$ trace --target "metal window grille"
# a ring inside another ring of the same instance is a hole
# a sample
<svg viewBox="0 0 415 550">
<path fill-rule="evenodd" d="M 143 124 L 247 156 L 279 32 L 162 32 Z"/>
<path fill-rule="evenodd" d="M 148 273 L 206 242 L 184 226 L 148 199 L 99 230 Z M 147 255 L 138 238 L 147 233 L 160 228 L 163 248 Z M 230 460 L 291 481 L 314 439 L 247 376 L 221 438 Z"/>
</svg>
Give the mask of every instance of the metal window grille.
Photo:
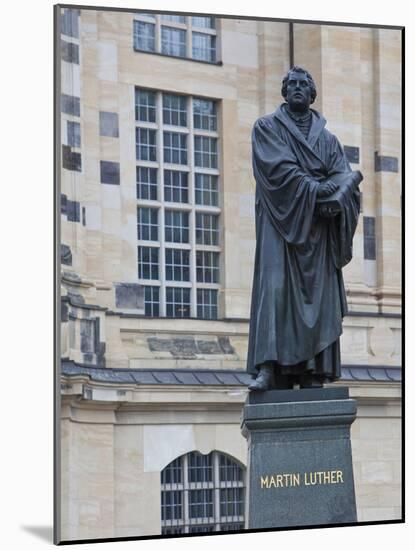
<svg viewBox="0 0 415 550">
<path fill-rule="evenodd" d="M 158 208 L 152 208 L 138 207 L 137 211 L 138 223 L 138 240 L 145 240 L 158 241 Z"/>
<path fill-rule="evenodd" d="M 236 531 L 244 529 L 245 489 L 245 468 L 231 458 L 217 451 L 204 455 L 196 451 L 182 456 L 176 459 L 161 472 L 161 520 L 162 534 L 169 534 L 223 531 Z"/>
<path fill-rule="evenodd" d="M 185 134 L 173 132 L 163 132 L 164 150 L 164 162 L 172 164 L 176 164 L 187 165 L 187 135 Z"/>
<path fill-rule="evenodd" d="M 214 62 L 216 55 L 216 37 L 211 35 L 198 32 L 192 32 L 192 58 L 194 59 L 207 61 Z"/>
<path fill-rule="evenodd" d="M 137 193 L 137 198 L 140 199 L 153 200 L 157 200 L 157 169 L 155 168 L 141 167 L 137 166 L 136 169 Z"/>
<path fill-rule="evenodd" d="M 188 203 L 188 173 L 174 170 L 164 170 L 164 197 L 165 201 L 171 202 L 184 203 Z"/>
<path fill-rule="evenodd" d="M 217 122 L 216 103 L 211 100 L 206 100 L 198 98 L 194 98 L 193 101 L 194 123 L 194 128 L 197 129 L 212 131 L 217 131 Z"/>
<path fill-rule="evenodd" d="M 187 124 L 187 112 L 186 97 L 178 95 L 168 94 L 163 93 L 163 123 L 165 124 L 185 127 Z"/>
<path fill-rule="evenodd" d="M 217 139 L 205 136 L 197 136 L 197 134 L 194 138 L 194 158 L 195 166 L 205 168 L 218 168 L 217 153 Z"/>
<path fill-rule="evenodd" d="M 218 206 L 219 199 L 218 184 L 218 177 L 213 175 L 196 173 L 195 176 L 195 200 L 196 204 L 200 205 L 213 206 Z"/>
<path fill-rule="evenodd" d="M 145 316 L 158 317 L 159 315 L 159 290 L 160 290 L 158 286 L 144 286 L 145 292 L 144 296 L 145 306 Z"/>
<path fill-rule="evenodd" d="M 190 288 L 172 287 L 166 287 L 166 313 L 167 317 L 190 317 Z"/>
<path fill-rule="evenodd" d="M 154 23 L 134 20 L 134 25 L 133 35 L 134 41 L 134 48 L 138 50 L 148 51 L 153 52 L 156 50 L 155 33 L 155 29 L 156 27 Z"/>
<path fill-rule="evenodd" d="M 168 242 L 185 243 L 189 243 L 189 213 L 187 212 L 167 210 L 165 212 L 165 240 Z"/>
<path fill-rule="evenodd" d="M 143 90 L 141 89 L 136 89 L 135 96 L 135 116 L 137 121 L 148 122 L 156 122 L 156 95 L 154 91 Z"/>
<path fill-rule="evenodd" d="M 156 130 L 149 129 L 145 128 L 136 128 L 136 156 L 138 160 L 152 161 L 156 161 L 157 154 L 156 141 Z"/>
<path fill-rule="evenodd" d="M 217 319 L 217 290 L 207 289 L 197 289 L 197 313 L 199 318 L 212 319 Z"/>
<path fill-rule="evenodd" d="M 182 57 L 186 57 L 186 30 L 178 29 L 170 27 L 162 26 L 161 29 L 161 52 L 165 54 L 175 56 Z"/>
<path fill-rule="evenodd" d="M 165 264 L 166 268 L 166 280 L 171 281 L 190 281 L 190 250 L 175 249 L 177 248 L 171 249 L 167 248 L 165 251 L 166 255 L 166 260 Z"/>
<path fill-rule="evenodd" d="M 159 280 L 159 249 L 156 247 L 147 247 L 139 246 L 138 249 L 138 275 L 140 279 L 144 279 Z"/>
<path fill-rule="evenodd" d="M 196 243 L 206 245 L 219 245 L 219 232 L 218 215 L 207 214 L 198 212 L 196 214 Z"/>
</svg>

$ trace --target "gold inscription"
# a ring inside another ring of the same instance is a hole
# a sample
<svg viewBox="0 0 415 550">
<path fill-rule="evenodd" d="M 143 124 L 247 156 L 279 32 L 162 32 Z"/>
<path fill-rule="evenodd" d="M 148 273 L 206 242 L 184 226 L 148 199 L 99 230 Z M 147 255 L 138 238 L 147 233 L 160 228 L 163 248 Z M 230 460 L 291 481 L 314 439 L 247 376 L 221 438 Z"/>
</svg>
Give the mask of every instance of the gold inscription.
<svg viewBox="0 0 415 550">
<path fill-rule="evenodd" d="M 306 472 L 302 474 L 296 473 L 272 474 L 273 475 L 260 476 L 260 485 L 261 489 L 296 487 L 302 485 L 309 486 L 344 483 L 343 474 L 343 470 L 331 470 L 327 471 L 322 471 Z"/>
</svg>

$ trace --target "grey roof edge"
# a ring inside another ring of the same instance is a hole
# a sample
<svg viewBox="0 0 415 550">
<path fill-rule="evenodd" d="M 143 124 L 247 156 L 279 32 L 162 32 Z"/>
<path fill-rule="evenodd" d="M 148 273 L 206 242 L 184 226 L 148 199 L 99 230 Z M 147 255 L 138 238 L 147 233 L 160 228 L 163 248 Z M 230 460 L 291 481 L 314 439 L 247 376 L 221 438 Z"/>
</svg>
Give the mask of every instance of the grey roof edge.
<svg viewBox="0 0 415 550">
<path fill-rule="evenodd" d="M 251 375 L 244 370 L 218 369 L 185 369 L 131 369 L 127 368 L 121 369 L 100 368 L 78 363 L 71 360 L 62 360 L 61 365 L 61 374 L 65 376 L 88 376 L 91 381 L 102 381 L 112 383 L 117 383 L 141 385 L 163 385 L 196 386 L 247 386 L 252 380 Z M 402 381 L 402 370 L 400 366 L 373 365 L 343 365 L 341 381 L 360 382 L 380 382 L 387 383 L 392 382 L 396 383 Z M 191 375 L 191 382 L 187 383 L 177 377 L 174 373 L 183 373 Z M 227 381 L 221 381 L 221 375 L 226 375 Z"/>
</svg>

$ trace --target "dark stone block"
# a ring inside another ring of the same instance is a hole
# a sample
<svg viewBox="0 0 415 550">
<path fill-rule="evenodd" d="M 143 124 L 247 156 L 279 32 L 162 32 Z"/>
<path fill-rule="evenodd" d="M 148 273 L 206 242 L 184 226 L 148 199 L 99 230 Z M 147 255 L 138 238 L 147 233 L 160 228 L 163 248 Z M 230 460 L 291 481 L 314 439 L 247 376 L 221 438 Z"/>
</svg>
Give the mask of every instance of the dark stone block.
<svg viewBox="0 0 415 550">
<path fill-rule="evenodd" d="M 100 135 L 103 136 L 114 137 L 119 138 L 119 128 L 118 115 L 117 113 L 100 111 Z"/>
<path fill-rule="evenodd" d="M 137 309 L 144 310 L 144 287 L 137 283 L 115 283 L 115 289 L 116 307 L 126 309 Z"/>
<path fill-rule="evenodd" d="M 398 173 L 398 158 L 396 157 L 379 155 L 377 151 L 375 153 L 375 173 L 380 171 Z"/>
<path fill-rule="evenodd" d="M 108 184 L 119 185 L 120 183 L 120 167 L 119 163 L 107 161 L 100 161 L 100 171 L 101 177 L 100 181 L 104 184 Z"/>
<path fill-rule="evenodd" d="M 65 94 L 61 94 L 61 111 L 68 114 L 80 117 L 80 98 L 78 97 Z"/>
<path fill-rule="evenodd" d="M 68 320 L 68 306 L 66 303 L 62 302 L 61 303 L 61 322 L 67 322 Z"/>
<path fill-rule="evenodd" d="M 72 265 L 72 255 L 70 247 L 67 245 L 61 244 L 61 264 L 68 265 Z"/>
<path fill-rule="evenodd" d="M 85 226 L 86 226 L 86 208 L 84 207 L 82 207 L 82 225 Z"/>
<path fill-rule="evenodd" d="M 347 159 L 350 163 L 359 164 L 360 160 L 360 154 L 359 147 L 349 146 L 344 145 L 344 151 Z"/>
<path fill-rule="evenodd" d="M 195 342 L 193 338 L 174 338 L 173 341 L 173 347 L 171 351 L 172 355 L 176 357 L 189 358 L 195 358 L 198 351 Z"/>
<path fill-rule="evenodd" d="M 219 336 L 218 339 L 219 346 L 220 346 L 224 354 L 234 354 L 235 350 L 234 349 L 230 343 L 229 337 L 225 336 Z"/>
<path fill-rule="evenodd" d="M 75 201 L 67 200 L 67 217 L 68 221 L 77 222 L 81 221 L 80 220 L 80 203 Z"/>
<path fill-rule="evenodd" d="M 79 46 L 71 42 L 68 42 L 64 40 L 61 40 L 61 54 L 62 60 L 71 63 L 79 64 Z"/>
<path fill-rule="evenodd" d="M 222 351 L 217 341 L 209 341 L 197 340 L 196 344 L 198 349 L 198 353 L 205 354 L 222 354 Z"/>
<path fill-rule="evenodd" d="M 62 214 L 66 215 L 67 211 L 67 197 L 65 194 L 61 194 L 61 214 Z"/>
<path fill-rule="evenodd" d="M 81 158 L 81 154 L 76 152 L 72 152 L 71 147 L 62 144 L 62 164 L 64 168 L 69 170 L 81 172 L 82 168 Z"/>
<path fill-rule="evenodd" d="M 364 216 L 363 220 L 364 246 L 364 259 L 371 260 L 376 260 L 376 239 L 375 218 L 373 217 Z"/>
<path fill-rule="evenodd" d="M 83 353 L 83 363 L 88 364 L 95 364 L 95 357 L 93 353 Z"/>
<path fill-rule="evenodd" d="M 149 348 L 152 351 L 167 351 L 171 352 L 173 348 L 173 341 L 168 339 L 162 339 L 155 337 L 148 337 L 147 340 Z"/>
<path fill-rule="evenodd" d="M 79 322 L 81 323 L 80 331 L 81 341 L 80 348 L 82 352 L 87 353 L 92 353 L 95 351 L 94 332 L 94 321 L 87 319 L 83 319 Z"/>
<path fill-rule="evenodd" d="M 69 299 L 71 304 L 75 306 L 82 306 L 85 304 L 85 300 L 83 296 L 79 294 L 72 292 L 68 292 L 67 295 Z"/>
<path fill-rule="evenodd" d="M 349 523 L 357 522 L 350 437 L 350 427 L 356 417 L 356 401 L 342 397 L 348 393 L 347 388 L 324 388 L 305 390 L 284 390 L 266 393 L 280 394 L 282 401 L 255 404 L 245 403 L 242 428 L 243 434 L 248 440 L 248 528 L 253 529 Z M 308 394 L 309 400 L 298 400 L 298 396 Z"/>
</svg>

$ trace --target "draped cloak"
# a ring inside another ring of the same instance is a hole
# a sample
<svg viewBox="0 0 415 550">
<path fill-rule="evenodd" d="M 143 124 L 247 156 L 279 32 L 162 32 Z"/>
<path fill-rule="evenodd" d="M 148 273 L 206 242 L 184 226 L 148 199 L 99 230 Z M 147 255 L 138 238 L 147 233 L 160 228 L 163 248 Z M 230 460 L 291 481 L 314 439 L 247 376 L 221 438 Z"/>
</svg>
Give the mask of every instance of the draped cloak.
<svg viewBox="0 0 415 550">
<path fill-rule="evenodd" d="M 253 170 L 256 182 L 255 206 L 256 222 L 256 247 L 249 334 L 247 371 L 257 375 L 259 365 L 270 360 L 280 369 L 280 374 L 295 374 L 310 371 L 332 380 L 340 377 L 340 355 L 339 338 L 342 332 L 342 318 L 348 312 L 341 270 L 352 258 L 352 240 L 357 224 L 360 207 L 360 195 L 357 187 L 343 196 L 340 214 L 332 218 L 325 218 L 317 215 L 316 198 L 319 182 L 351 170 L 338 139 L 325 128 L 326 119 L 311 108 L 312 120 L 308 138 L 304 137 L 286 111 L 285 103 L 272 114 L 259 118 L 254 125 L 252 134 Z"/>
</svg>

